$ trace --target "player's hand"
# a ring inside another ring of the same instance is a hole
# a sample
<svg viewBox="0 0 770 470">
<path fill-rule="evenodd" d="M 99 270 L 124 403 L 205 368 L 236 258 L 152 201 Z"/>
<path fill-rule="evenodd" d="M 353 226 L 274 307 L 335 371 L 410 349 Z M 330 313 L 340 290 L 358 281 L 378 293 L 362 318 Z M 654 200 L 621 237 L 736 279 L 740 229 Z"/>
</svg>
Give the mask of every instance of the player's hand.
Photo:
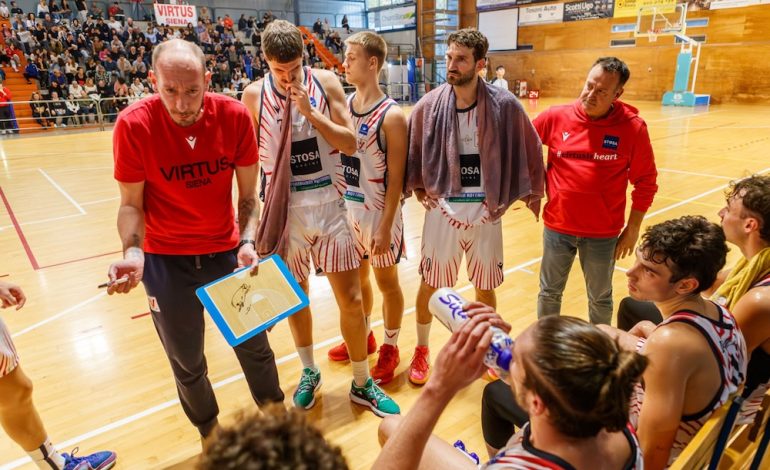
<svg viewBox="0 0 770 470">
<path fill-rule="evenodd" d="M 414 193 L 417 199 L 423 206 L 426 210 L 430 210 L 438 206 L 438 201 L 430 196 L 422 189 L 415 189 Z"/>
<path fill-rule="evenodd" d="M 139 285 L 143 277 L 144 263 L 144 254 L 142 250 L 138 248 L 130 248 L 126 251 L 124 260 L 117 261 L 111 264 L 108 271 L 108 277 L 111 284 L 107 291 L 109 295 L 116 293 L 127 293 Z M 117 284 L 116 281 L 125 278 L 129 281 Z"/>
<path fill-rule="evenodd" d="M 238 265 L 236 270 L 244 267 L 251 266 L 250 275 L 257 275 L 259 266 L 259 258 L 252 243 L 246 243 L 239 248 L 237 255 L 237 259 Z"/>
<path fill-rule="evenodd" d="M 392 240 L 391 239 L 392 232 L 390 227 L 381 223 L 373 235 L 371 242 L 370 251 L 371 255 L 380 255 L 388 253 L 391 247 Z"/>
<path fill-rule="evenodd" d="M 628 332 L 630 334 L 642 338 L 648 338 L 652 331 L 656 329 L 657 325 L 651 321 L 647 320 L 644 320 L 639 322 L 631 328 Z"/>
<path fill-rule="evenodd" d="M 290 95 L 292 102 L 296 105 L 299 112 L 304 116 L 309 119 L 311 116 L 313 108 L 310 102 L 306 87 L 299 81 L 295 81 L 289 88 Z"/>
<path fill-rule="evenodd" d="M 10 282 L 4 282 L 0 281 L 0 301 L 2 301 L 2 308 L 6 308 L 15 306 L 17 310 L 21 309 L 26 302 L 26 297 L 20 286 Z"/>
<path fill-rule="evenodd" d="M 492 314 L 478 314 L 466 321 L 458 330 L 454 332 L 449 340 L 439 353 L 435 362 L 433 373 L 427 385 L 434 393 L 443 394 L 448 397 L 454 396 L 457 392 L 466 387 L 479 378 L 486 369 L 483 359 L 491 342 L 493 333 L 490 329 Z"/>
<path fill-rule="evenodd" d="M 632 253 L 633 253 L 636 242 L 639 236 L 639 228 L 630 226 L 627 226 L 622 232 L 615 247 L 614 259 L 617 260 L 624 258 Z"/>
<path fill-rule="evenodd" d="M 512 326 L 508 323 L 498 314 L 494 308 L 483 303 L 479 302 L 469 302 L 464 308 L 466 314 L 471 318 L 478 315 L 490 315 L 489 321 L 491 325 L 502 330 L 508 335 L 512 329 Z"/>
</svg>

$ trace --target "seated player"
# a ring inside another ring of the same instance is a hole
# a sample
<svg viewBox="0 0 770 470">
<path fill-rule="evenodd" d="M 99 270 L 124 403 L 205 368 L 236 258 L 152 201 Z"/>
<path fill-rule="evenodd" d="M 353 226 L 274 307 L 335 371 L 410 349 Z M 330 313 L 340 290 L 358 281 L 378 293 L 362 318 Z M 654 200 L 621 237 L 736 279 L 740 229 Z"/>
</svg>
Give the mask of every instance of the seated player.
<svg viewBox="0 0 770 470">
<path fill-rule="evenodd" d="M 584 468 L 629 469 L 642 468 L 642 459 L 636 437 L 629 423 L 629 403 L 635 385 L 645 368 L 648 360 L 635 352 L 622 350 L 619 345 L 596 327 L 578 318 L 550 316 L 543 318 L 525 330 L 515 341 L 510 372 L 511 387 L 516 400 L 531 416 L 530 422 L 512 438 L 501 452 L 480 468 L 487 469 L 561 469 Z M 482 360 L 491 340 L 490 325 L 511 330 L 490 307 L 474 302 L 467 312 L 472 318 L 456 331 L 436 359 L 433 374 L 412 410 L 404 417 L 388 417 L 380 426 L 380 440 L 386 442 L 373 470 L 410 468 L 433 469 L 472 469 L 477 467 L 471 460 L 444 441 L 430 434 L 441 414 L 455 394 L 478 378 L 485 369 Z"/>
<path fill-rule="evenodd" d="M 700 293 L 713 284 L 725 262 L 727 250 L 725 236 L 720 227 L 699 216 L 686 216 L 648 227 L 637 250 L 637 261 L 627 273 L 629 292 L 634 299 L 652 301 L 661 313 L 663 320 L 659 325 L 635 330 L 635 335 L 606 326 L 601 327 L 620 341 L 623 347 L 643 353 L 651 361 L 643 377 L 643 385 L 637 385 L 632 402 L 631 420 L 638 432 L 646 469 L 662 469 L 671 464 L 714 411 L 724 404 L 740 387 L 746 376 L 746 343 L 733 315 L 725 308 L 702 297 Z"/>
<path fill-rule="evenodd" d="M 732 312 L 746 340 L 747 351 L 751 354 L 747 369 L 747 376 L 743 396 L 748 398 L 744 406 L 742 420 L 748 420 L 757 409 L 768 387 L 770 378 L 770 177 L 756 175 L 732 182 L 727 192 L 726 206 L 719 212 L 726 240 L 739 248 L 743 257 L 732 269 L 723 271 L 710 290 L 715 291 L 712 299 Z M 618 327 L 624 330 L 639 331 L 652 328 L 663 320 L 654 303 L 625 298 L 621 303 L 618 313 Z"/>
</svg>

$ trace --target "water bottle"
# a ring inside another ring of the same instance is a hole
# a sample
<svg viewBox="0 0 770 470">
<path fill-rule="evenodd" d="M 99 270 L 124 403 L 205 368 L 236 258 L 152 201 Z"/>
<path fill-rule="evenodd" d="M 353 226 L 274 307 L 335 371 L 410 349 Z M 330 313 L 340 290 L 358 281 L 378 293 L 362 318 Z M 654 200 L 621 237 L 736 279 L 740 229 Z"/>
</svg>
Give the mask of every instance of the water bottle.
<svg viewBox="0 0 770 470">
<path fill-rule="evenodd" d="M 468 303 L 461 295 L 451 288 L 439 288 L 431 297 L 429 301 L 429 311 L 446 327 L 453 332 L 469 319 L 463 308 Z M 491 327 L 493 334 L 492 340 L 483 360 L 484 364 L 495 372 L 504 381 L 508 380 L 510 363 L 512 359 L 511 347 L 513 343 L 512 339 L 503 331 L 496 327 Z"/>
<path fill-rule="evenodd" d="M 476 466 L 480 465 L 480 459 L 477 453 L 469 451 L 462 440 L 457 440 L 453 445 L 457 450 L 461 452 L 472 461 L 473 461 Z"/>
</svg>

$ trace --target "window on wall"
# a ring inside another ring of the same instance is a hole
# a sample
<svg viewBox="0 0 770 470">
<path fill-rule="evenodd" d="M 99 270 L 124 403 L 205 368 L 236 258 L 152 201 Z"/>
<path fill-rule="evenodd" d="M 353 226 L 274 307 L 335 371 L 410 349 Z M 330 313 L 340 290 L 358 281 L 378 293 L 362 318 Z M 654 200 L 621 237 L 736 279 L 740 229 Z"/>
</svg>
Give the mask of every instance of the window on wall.
<svg viewBox="0 0 770 470">
<path fill-rule="evenodd" d="M 627 23 L 625 24 L 615 24 L 611 26 L 611 33 L 624 33 L 631 32 L 635 31 L 636 23 Z"/>
<path fill-rule="evenodd" d="M 357 14 L 351 15 L 347 15 L 349 24 L 350 27 L 356 29 L 365 29 L 364 19 L 366 17 L 362 14 Z M 340 24 L 336 26 L 341 27 L 342 25 L 341 23 L 342 19 L 340 15 L 339 20 Z"/>
<path fill-rule="evenodd" d="M 301 25 L 310 26 L 319 18 L 328 20 L 332 27 L 342 27 L 342 17 L 347 15 L 348 21 L 351 28 L 361 29 L 366 27 L 365 1 L 317 0 L 299 0 L 299 21 Z"/>
<path fill-rule="evenodd" d="M 390 31 L 416 28 L 416 4 L 410 4 L 383 9 L 368 12 L 368 26 L 376 31 Z"/>
<path fill-rule="evenodd" d="M 632 38 L 628 38 L 630 39 L 612 39 L 610 42 L 610 47 L 632 47 L 636 45 L 636 39 Z"/>
<path fill-rule="evenodd" d="M 459 14 L 458 16 L 459 5 L 458 0 L 435 0 L 435 35 L 433 80 L 440 83 L 446 81 L 446 62 L 445 58 L 447 47 L 446 40 L 451 33 L 459 28 Z"/>
</svg>

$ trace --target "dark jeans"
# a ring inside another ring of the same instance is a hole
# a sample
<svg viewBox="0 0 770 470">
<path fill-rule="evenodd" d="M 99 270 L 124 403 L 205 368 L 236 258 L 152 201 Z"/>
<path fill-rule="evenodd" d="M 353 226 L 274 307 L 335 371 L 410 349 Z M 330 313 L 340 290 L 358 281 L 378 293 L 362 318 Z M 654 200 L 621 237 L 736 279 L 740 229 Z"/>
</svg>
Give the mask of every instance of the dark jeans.
<svg viewBox="0 0 770 470">
<path fill-rule="evenodd" d="M 562 296 L 576 255 L 578 254 L 584 277 L 588 299 L 589 320 L 594 324 L 610 324 L 613 309 L 612 298 L 612 279 L 614 268 L 614 252 L 618 238 L 591 238 L 568 235 L 544 228 L 543 237 L 543 255 L 540 272 L 540 288 L 537 307 L 538 318 L 548 315 L 560 315 Z"/>
<path fill-rule="evenodd" d="M 197 288 L 232 272 L 237 265 L 236 252 L 232 251 L 196 256 L 146 254 L 143 283 L 148 296 L 154 324 L 170 363 L 176 381 L 178 393 L 185 414 L 198 429 L 202 436 L 208 435 L 217 423 L 218 407 L 212 386 L 207 376 L 207 363 L 204 354 L 204 334 L 205 326 L 202 305 L 194 293 Z M 280 387 L 274 354 L 269 345 L 267 334 L 263 332 L 234 348 L 253 398 L 259 406 L 268 402 L 282 402 L 285 397 Z"/>
</svg>

